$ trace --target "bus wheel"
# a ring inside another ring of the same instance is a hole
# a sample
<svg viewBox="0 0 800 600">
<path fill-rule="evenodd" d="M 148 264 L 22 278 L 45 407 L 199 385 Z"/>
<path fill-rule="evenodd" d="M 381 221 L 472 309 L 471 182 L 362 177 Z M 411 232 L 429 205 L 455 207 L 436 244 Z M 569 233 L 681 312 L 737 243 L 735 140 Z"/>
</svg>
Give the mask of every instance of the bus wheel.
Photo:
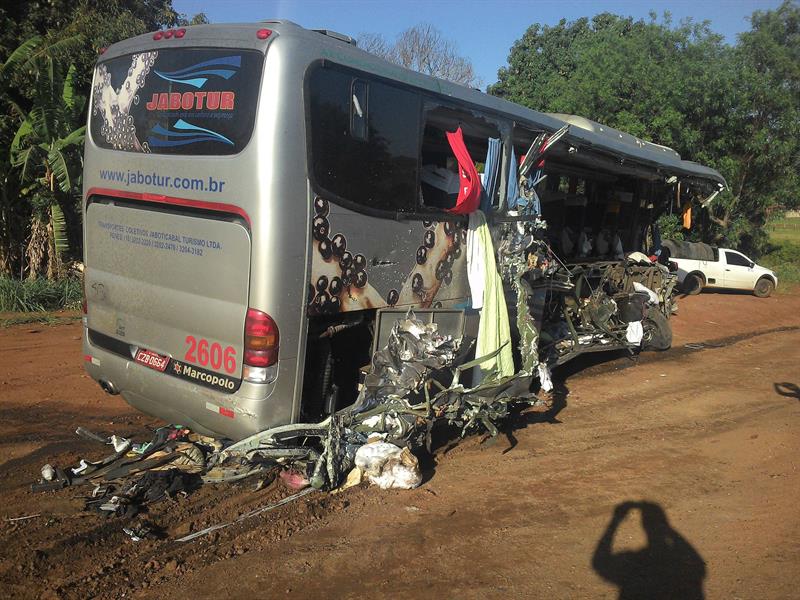
<svg viewBox="0 0 800 600">
<path fill-rule="evenodd" d="M 704 286 L 704 279 L 699 275 L 694 273 L 686 276 L 683 282 L 683 292 L 687 295 L 695 295 L 699 294 Z"/>
<path fill-rule="evenodd" d="M 672 331 L 671 326 L 668 320 L 661 312 L 658 307 L 651 307 L 648 311 L 647 317 L 642 322 L 644 333 L 642 341 L 642 349 L 649 350 L 663 351 L 670 349 L 672 342 Z"/>
<path fill-rule="evenodd" d="M 768 277 L 763 277 L 758 280 L 755 286 L 753 291 L 754 295 L 760 298 L 766 298 L 771 295 L 775 288 L 774 284 Z"/>
</svg>

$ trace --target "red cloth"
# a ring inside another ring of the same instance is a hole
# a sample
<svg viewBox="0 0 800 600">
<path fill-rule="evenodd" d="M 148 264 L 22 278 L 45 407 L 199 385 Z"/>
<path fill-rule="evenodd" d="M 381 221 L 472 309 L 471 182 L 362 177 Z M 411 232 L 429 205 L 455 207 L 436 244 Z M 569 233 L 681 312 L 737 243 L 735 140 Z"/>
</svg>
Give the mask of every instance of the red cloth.
<svg viewBox="0 0 800 600">
<path fill-rule="evenodd" d="M 459 175 L 460 185 L 456 205 L 448 211 L 458 214 L 469 214 L 478 209 L 481 195 L 481 184 L 480 177 L 465 145 L 461 128 L 460 127 L 454 132 L 446 132 L 446 136 L 459 165 Z"/>
</svg>

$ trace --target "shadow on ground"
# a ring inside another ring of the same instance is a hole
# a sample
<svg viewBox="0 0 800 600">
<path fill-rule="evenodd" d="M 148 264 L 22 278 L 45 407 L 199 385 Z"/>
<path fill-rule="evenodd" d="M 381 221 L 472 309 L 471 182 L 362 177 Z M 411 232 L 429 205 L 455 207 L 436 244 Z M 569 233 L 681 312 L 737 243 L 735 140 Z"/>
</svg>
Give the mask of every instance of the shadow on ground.
<svg viewBox="0 0 800 600">
<path fill-rule="evenodd" d="M 619 587 L 619 599 L 665 599 L 699 600 L 704 598 L 703 581 L 706 575 L 706 564 L 702 557 L 692 545 L 669 524 L 665 511 L 656 503 L 645 501 L 640 502 L 626 501 L 615 506 L 612 518 L 598 543 L 592 558 L 592 567 L 602 578 Z M 613 542 L 618 528 L 630 511 L 639 511 L 642 525 L 647 539 L 647 545 L 641 550 L 613 552 Z"/>
<path fill-rule="evenodd" d="M 777 382 L 773 384 L 776 393 L 782 396 L 787 397 L 794 398 L 800 400 L 800 386 L 794 383 L 786 382 Z"/>
</svg>

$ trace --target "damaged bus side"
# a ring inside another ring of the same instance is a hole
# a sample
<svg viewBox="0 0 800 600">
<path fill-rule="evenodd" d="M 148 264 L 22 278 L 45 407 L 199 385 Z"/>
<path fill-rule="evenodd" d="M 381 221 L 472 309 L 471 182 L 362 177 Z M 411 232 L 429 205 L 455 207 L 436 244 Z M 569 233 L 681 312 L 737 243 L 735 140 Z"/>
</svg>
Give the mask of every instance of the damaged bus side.
<svg viewBox="0 0 800 600">
<path fill-rule="evenodd" d="M 673 199 L 676 182 L 703 198 L 725 184 L 717 172 L 683 160 L 673 151 L 577 117 L 538 113 L 470 89 L 405 70 L 359 50 L 346 35 L 306 30 L 284 20 L 250 25 L 208 25 L 146 35 L 113 45 L 100 59 L 95 73 L 85 159 L 84 194 L 86 308 L 84 344 L 87 371 L 104 387 L 143 411 L 197 430 L 237 440 L 279 424 L 316 421 L 355 401 L 364 370 L 396 318 L 410 309 L 455 337 L 476 337 L 484 311 L 477 310 L 468 269 L 470 217 L 462 210 L 464 171 L 481 172 L 483 184 L 473 181 L 497 251 L 497 269 L 505 285 L 516 371 L 531 376 L 535 367 L 560 364 L 583 352 L 615 348 L 668 347 L 673 278 L 668 269 L 632 252 L 657 250 L 652 223 Z"/>
</svg>

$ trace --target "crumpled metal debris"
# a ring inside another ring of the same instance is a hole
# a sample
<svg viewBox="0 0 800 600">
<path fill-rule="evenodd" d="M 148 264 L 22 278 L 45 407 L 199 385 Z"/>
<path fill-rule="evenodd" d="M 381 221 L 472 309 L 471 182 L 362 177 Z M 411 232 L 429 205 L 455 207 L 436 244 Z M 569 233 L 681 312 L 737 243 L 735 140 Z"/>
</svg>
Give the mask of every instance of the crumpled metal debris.
<svg viewBox="0 0 800 600">
<path fill-rule="evenodd" d="M 414 450 L 424 447 L 430 450 L 432 429 L 439 420 L 461 427 L 461 435 L 482 430 L 495 437 L 498 433 L 498 422 L 509 414 L 509 405 L 519 402 L 533 404 L 540 402 L 530 391 L 530 376 L 488 377 L 478 386 L 466 387 L 460 382 L 461 374 L 493 357 L 496 353 L 464 363 L 471 344 L 439 333 L 436 325 L 421 322 L 410 312 L 393 327 L 386 346 L 374 355 L 371 370 L 355 403 L 317 424 L 299 423 L 274 427 L 223 448 L 220 442 L 194 434 L 179 425 L 154 431 L 153 439 L 145 444 L 116 440 L 119 451 L 98 462 L 83 461 L 80 475 L 49 466 L 43 470 L 43 481 L 31 487 L 35 490 L 55 489 L 69 485 L 94 484 L 94 491 L 86 500 L 87 508 L 129 517 L 138 513 L 141 506 L 190 491 L 201 483 L 234 481 L 259 474 L 275 474 L 278 469 L 287 473 L 283 478 L 293 489 L 309 484 L 309 489 L 335 490 L 360 461 L 356 458 L 381 446 L 393 449 L 372 468 L 361 462 L 368 478 L 381 487 L 415 488 L 422 480 Z M 80 435 L 106 445 L 111 440 L 83 429 Z M 184 542 L 229 524 L 223 524 L 180 539 Z M 305 490 L 284 500 L 301 497 Z M 282 501 L 263 510 L 282 505 Z"/>
<path fill-rule="evenodd" d="M 393 397 L 402 397 L 417 394 L 429 373 L 455 363 L 462 340 L 455 340 L 450 336 L 440 335 L 436 323 L 425 324 L 413 318 L 413 313 L 409 313 L 406 318 L 396 322 L 388 339 L 386 347 L 377 351 L 372 358 L 372 369 L 365 378 L 364 385 L 353 407 L 352 412 L 363 412 Z"/>
<path fill-rule="evenodd" d="M 405 319 L 398 320 L 388 338 L 386 347 L 375 353 L 371 370 L 355 403 L 317 424 L 294 424 L 275 427 L 240 441 L 220 452 L 216 460 L 223 462 L 236 459 L 253 460 L 257 457 L 279 459 L 302 471 L 304 464 L 312 487 L 319 489 L 335 489 L 356 464 L 356 453 L 372 438 L 412 451 L 424 447 L 430 450 L 432 430 L 436 422 L 443 421 L 460 427 L 462 436 L 474 431 L 484 430 L 493 436 L 498 434 L 497 422 L 508 415 L 512 403 L 538 404 L 540 400 L 530 391 L 531 377 L 513 376 L 499 379 L 487 376 L 480 385 L 469 388 L 460 383 L 461 374 L 494 356 L 487 356 L 463 363 L 470 345 L 439 333 L 435 323 L 425 324 L 415 318 L 410 310 Z M 310 446 L 301 443 L 308 439 L 316 440 Z"/>
</svg>

